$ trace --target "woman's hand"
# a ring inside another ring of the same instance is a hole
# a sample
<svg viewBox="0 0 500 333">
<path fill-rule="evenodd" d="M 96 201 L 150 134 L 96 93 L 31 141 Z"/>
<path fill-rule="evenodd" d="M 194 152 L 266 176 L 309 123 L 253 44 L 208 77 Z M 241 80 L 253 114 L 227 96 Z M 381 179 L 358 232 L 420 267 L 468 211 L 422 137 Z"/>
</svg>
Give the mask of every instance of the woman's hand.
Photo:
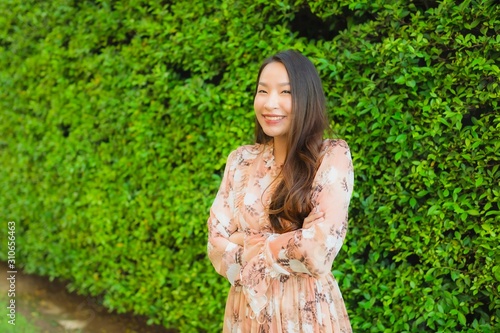
<svg viewBox="0 0 500 333">
<path fill-rule="evenodd" d="M 241 246 L 245 245 L 244 244 L 244 233 L 242 232 L 234 232 L 234 233 L 230 235 L 229 240 L 230 241 Z"/>
<path fill-rule="evenodd" d="M 244 248 L 243 252 L 242 257 L 243 262 L 248 262 L 253 258 L 257 256 L 263 247 L 267 238 L 268 234 L 260 232 L 254 232 L 252 231 L 245 235 L 244 240 Z"/>
<path fill-rule="evenodd" d="M 231 242 L 239 245 L 244 247 L 243 252 L 242 258 L 243 262 L 247 262 L 257 255 L 264 244 L 266 238 L 263 233 L 250 233 L 246 235 L 244 232 L 237 231 L 230 235 L 229 240 Z"/>
<path fill-rule="evenodd" d="M 316 221 L 316 222 L 322 222 L 320 221 L 324 219 L 324 212 L 320 211 L 311 211 L 311 213 L 304 219 L 303 226 L 309 226 L 311 223 L 312 222 Z M 317 221 L 315 220 L 319 220 Z"/>
</svg>

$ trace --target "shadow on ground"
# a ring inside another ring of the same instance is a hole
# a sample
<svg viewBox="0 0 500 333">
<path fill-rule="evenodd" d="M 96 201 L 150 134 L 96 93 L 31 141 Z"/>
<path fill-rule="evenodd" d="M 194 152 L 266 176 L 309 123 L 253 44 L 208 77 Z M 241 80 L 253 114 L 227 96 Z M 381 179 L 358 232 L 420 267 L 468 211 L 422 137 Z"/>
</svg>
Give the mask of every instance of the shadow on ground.
<svg viewBox="0 0 500 333">
<path fill-rule="evenodd" d="M 2 293 L 0 299 L 3 311 L 1 328 L 3 332 L 8 329 L 13 332 L 40 333 L 156 333 L 177 333 L 177 330 L 170 330 L 157 325 L 146 325 L 147 318 L 131 315 L 110 313 L 92 298 L 69 293 L 66 289 L 66 285 L 58 280 L 50 281 L 48 278 L 25 274 L 19 271 L 15 275 L 16 326 L 8 324 L 8 310 L 3 304 L 8 305 L 9 299 L 7 293 L 9 286 L 9 281 L 5 278 L 0 278 L 0 289 Z M 8 270 L 6 263 L 1 262 L 0 266 L 5 276 Z"/>
</svg>

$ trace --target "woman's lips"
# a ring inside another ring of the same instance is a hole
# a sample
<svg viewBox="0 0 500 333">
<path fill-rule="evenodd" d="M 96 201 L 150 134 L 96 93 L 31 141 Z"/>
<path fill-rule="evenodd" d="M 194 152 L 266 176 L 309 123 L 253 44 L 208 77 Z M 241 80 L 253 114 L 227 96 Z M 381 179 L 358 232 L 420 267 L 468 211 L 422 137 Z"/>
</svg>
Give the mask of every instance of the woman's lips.
<svg viewBox="0 0 500 333">
<path fill-rule="evenodd" d="M 278 123 L 286 117 L 287 116 L 271 115 L 263 115 L 264 120 L 269 124 L 274 124 Z"/>
</svg>

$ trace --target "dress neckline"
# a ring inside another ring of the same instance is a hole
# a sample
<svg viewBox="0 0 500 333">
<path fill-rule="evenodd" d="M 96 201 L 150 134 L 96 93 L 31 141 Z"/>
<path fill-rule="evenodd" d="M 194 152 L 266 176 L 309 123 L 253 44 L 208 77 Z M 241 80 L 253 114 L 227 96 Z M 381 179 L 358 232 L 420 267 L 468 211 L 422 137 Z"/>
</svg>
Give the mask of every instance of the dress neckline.
<svg viewBox="0 0 500 333">
<path fill-rule="evenodd" d="M 276 163 L 274 153 L 274 143 L 271 141 L 263 145 L 264 146 L 263 159 L 265 163 L 266 167 L 272 170 L 281 170 L 284 164 L 280 164 Z"/>
</svg>

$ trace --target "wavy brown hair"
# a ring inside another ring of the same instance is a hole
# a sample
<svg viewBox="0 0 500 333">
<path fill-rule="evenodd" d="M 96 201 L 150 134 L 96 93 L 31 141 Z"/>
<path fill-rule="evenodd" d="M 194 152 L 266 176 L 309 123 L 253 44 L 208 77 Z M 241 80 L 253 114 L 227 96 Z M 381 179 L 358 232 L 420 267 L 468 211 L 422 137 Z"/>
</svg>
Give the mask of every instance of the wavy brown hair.
<svg viewBox="0 0 500 333">
<path fill-rule="evenodd" d="M 257 85 L 263 69 L 270 63 L 279 62 L 285 66 L 289 77 L 291 89 L 293 118 L 287 141 L 287 155 L 283 166 L 281 179 L 272 195 L 271 202 L 269 209 L 271 225 L 275 232 L 282 233 L 298 229 L 302 227 L 304 219 L 308 216 L 312 209 L 312 200 L 311 195 L 312 185 L 318 165 L 318 161 L 324 132 L 328 127 L 328 119 L 326 111 L 326 101 L 320 78 L 316 69 L 310 60 L 298 52 L 291 50 L 278 53 L 265 60 L 261 66 L 258 74 Z M 255 137 L 257 143 L 269 143 L 273 138 L 265 134 L 256 118 Z"/>
</svg>

